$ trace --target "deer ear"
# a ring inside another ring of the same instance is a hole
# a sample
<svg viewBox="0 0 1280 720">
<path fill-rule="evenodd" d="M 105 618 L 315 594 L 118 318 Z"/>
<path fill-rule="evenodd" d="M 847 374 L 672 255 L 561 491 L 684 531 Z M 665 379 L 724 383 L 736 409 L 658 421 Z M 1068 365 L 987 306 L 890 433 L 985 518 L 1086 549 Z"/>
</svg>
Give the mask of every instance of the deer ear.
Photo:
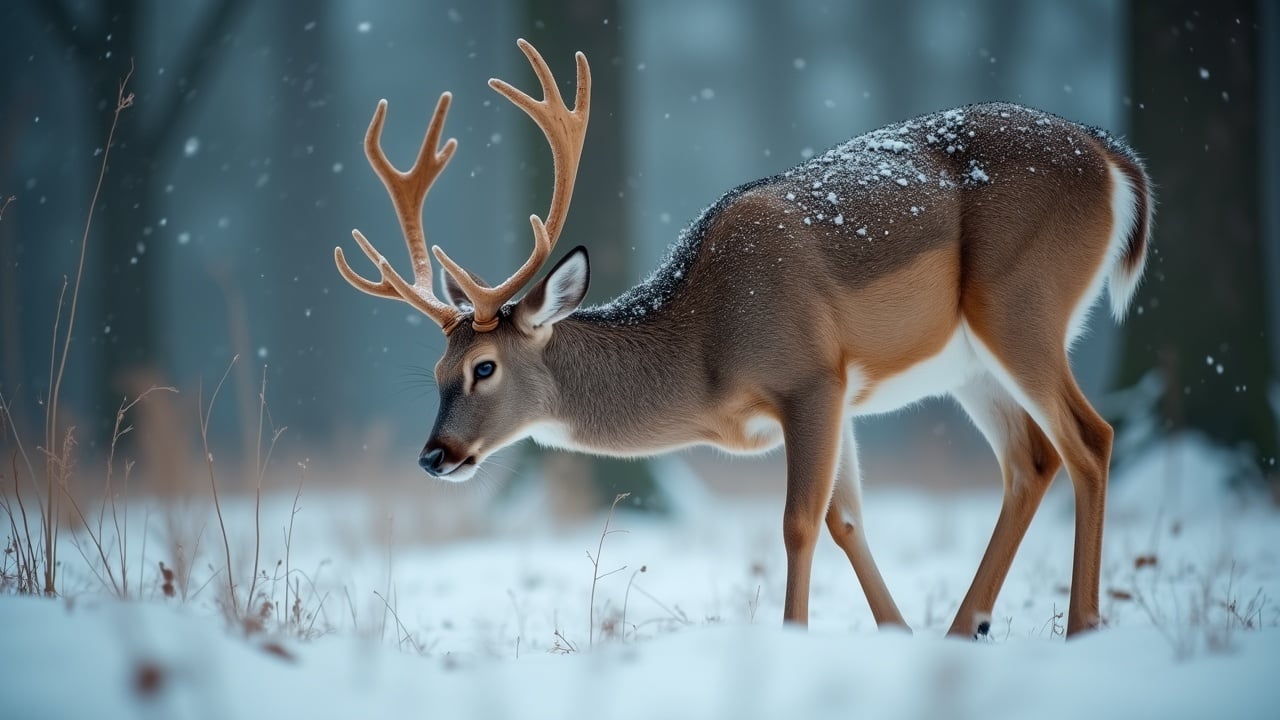
<svg viewBox="0 0 1280 720">
<path fill-rule="evenodd" d="M 578 246 L 561 259 L 542 281 L 537 284 L 520 300 L 515 309 L 515 318 L 525 331 L 532 331 L 555 324 L 576 310 L 585 297 L 589 283 L 589 263 L 586 247 Z"/>
<path fill-rule="evenodd" d="M 446 268 L 440 267 L 440 279 L 445 301 L 462 311 L 467 312 L 473 311 L 474 307 L 472 302 Z M 467 272 L 473 280 L 483 287 L 490 287 L 479 276 L 468 270 Z"/>
</svg>

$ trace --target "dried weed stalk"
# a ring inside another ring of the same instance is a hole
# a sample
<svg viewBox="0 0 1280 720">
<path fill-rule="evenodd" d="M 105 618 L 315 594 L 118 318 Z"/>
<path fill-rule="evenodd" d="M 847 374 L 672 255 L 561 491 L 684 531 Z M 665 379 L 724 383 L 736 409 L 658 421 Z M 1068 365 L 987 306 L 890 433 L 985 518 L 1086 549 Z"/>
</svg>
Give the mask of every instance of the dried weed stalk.
<svg viewBox="0 0 1280 720">
<path fill-rule="evenodd" d="M 589 647 L 594 646 L 595 614 L 595 597 L 597 585 L 600 580 L 611 575 L 626 569 L 624 565 L 601 575 L 600 570 L 600 560 L 604 542 L 606 537 L 615 533 L 625 533 L 625 530 L 611 530 L 610 525 L 613 519 L 617 505 L 624 499 L 630 496 L 630 493 L 622 493 L 617 495 L 612 503 L 598 542 L 597 551 L 594 557 L 588 549 L 586 554 L 593 567 L 593 577 L 591 585 L 589 604 Z"/>
<path fill-rule="evenodd" d="M 68 493 L 69 481 L 74 469 L 75 427 L 64 428 L 59 421 L 62 385 L 70 355 L 88 242 L 95 211 L 107 171 L 115 134 L 122 112 L 133 105 L 134 95 L 126 90 L 134 68 L 131 62 L 129 71 L 119 83 L 117 101 L 100 164 L 98 177 L 89 205 L 81 241 L 74 283 L 64 277 L 57 303 L 51 343 L 49 370 L 49 396 L 45 399 L 44 446 L 39 448 L 45 457 L 43 501 L 37 496 L 40 513 L 39 539 L 42 546 L 38 553 L 30 540 L 30 530 L 25 512 L 25 504 L 20 498 L 16 462 L 12 462 L 15 493 L 23 523 L 21 537 L 27 538 L 19 555 L 18 527 L 5 493 L 4 507 L 14 534 L 9 544 L 17 564 L 18 592 L 57 594 L 57 544 L 60 527 L 59 503 L 61 496 Z M 29 480 L 35 486 L 37 476 L 14 427 L 8 403 L 0 396 L 5 424 L 28 467 Z M 32 572 L 40 578 L 39 586 L 32 586 L 29 582 Z M 11 195 L 0 207 L 0 217 L 13 199 Z M 71 291 L 70 304 L 66 305 L 68 287 Z M 66 327 L 61 324 L 66 307 Z"/>
</svg>

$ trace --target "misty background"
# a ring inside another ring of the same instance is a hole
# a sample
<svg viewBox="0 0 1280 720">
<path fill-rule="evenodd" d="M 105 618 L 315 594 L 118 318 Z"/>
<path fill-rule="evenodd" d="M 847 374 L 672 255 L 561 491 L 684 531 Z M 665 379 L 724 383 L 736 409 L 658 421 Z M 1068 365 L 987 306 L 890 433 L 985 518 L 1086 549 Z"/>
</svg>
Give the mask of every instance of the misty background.
<svg viewBox="0 0 1280 720">
<path fill-rule="evenodd" d="M 356 226 L 406 274 L 407 257 L 390 202 L 363 156 L 361 141 L 378 99 L 390 101 L 383 145 L 394 164 L 410 164 L 440 91 L 455 93 L 445 133 L 461 146 L 425 204 L 427 240 L 487 278 L 506 277 L 528 254 L 528 214 L 546 212 L 553 169 L 544 138 L 528 118 L 484 85 L 494 75 L 536 94 L 537 82 L 514 41 L 523 36 L 541 51 L 564 86 L 572 86 L 572 52 L 584 50 L 594 71 L 592 118 L 562 247 L 589 246 L 593 273 L 588 303 L 603 302 L 648 274 L 682 227 L 725 190 L 786 169 L 850 137 L 925 112 L 993 99 L 1023 103 L 1126 136 L 1149 165 L 1160 203 L 1146 282 L 1125 326 L 1118 328 L 1101 309 L 1072 356 L 1083 388 L 1122 432 L 1117 462 L 1136 444 L 1187 427 L 1241 452 L 1243 476 L 1275 478 L 1280 266 L 1277 9 L 1269 2 L 856 2 L 545 2 L 248 2 L 244 0 L 13 0 L 0 9 L 0 198 L 15 197 L 0 219 L 0 387 L 19 431 L 37 445 L 49 388 L 50 346 L 64 278 L 74 278 L 80 240 L 121 78 L 133 67 L 134 106 L 123 113 L 93 225 L 63 398 L 83 450 L 101 455 L 121 400 L 156 384 L 176 386 L 181 394 L 150 400 L 136 431 L 180 455 L 197 448 L 197 407 L 238 354 L 212 422 L 213 444 L 238 455 L 252 446 L 264 371 L 272 423 L 286 427 L 277 458 L 339 461 L 368 473 L 424 481 L 415 461 L 436 413 L 435 389 L 425 380 L 445 345 L 441 331 L 408 306 L 359 294 L 337 275 L 331 253 L 340 244 L 360 272 L 371 272 L 349 235 Z M 953 402 L 932 401 L 892 416 L 858 421 L 868 484 L 997 482 L 994 458 Z M 780 453 L 762 462 L 697 451 L 680 455 L 687 468 L 718 486 L 784 485 Z M 141 473 L 164 474 L 162 454 L 140 446 Z"/>
</svg>

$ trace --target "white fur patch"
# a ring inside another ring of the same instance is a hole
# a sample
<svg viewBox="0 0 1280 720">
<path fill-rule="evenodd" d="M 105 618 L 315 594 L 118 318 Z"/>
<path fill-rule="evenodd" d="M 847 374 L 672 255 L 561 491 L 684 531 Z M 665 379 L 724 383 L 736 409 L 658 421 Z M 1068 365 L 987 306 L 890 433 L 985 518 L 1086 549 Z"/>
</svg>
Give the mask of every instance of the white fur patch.
<svg viewBox="0 0 1280 720">
<path fill-rule="evenodd" d="M 1128 245 L 1128 237 L 1139 221 L 1139 192 L 1147 192 L 1147 188 L 1139 188 L 1131 186 L 1129 178 L 1113 164 L 1109 168 L 1114 183 L 1112 196 L 1113 226 L 1110 244 L 1111 273 L 1108 282 L 1108 289 L 1113 317 L 1118 321 L 1124 318 L 1141 281 L 1145 264 L 1145 257 L 1140 260 L 1138 266 L 1131 272 L 1122 266 L 1121 260 Z M 1151 201 L 1148 197 L 1148 216 Z"/>
<path fill-rule="evenodd" d="M 530 426 L 526 431 L 525 435 L 544 447 L 569 450 L 576 450 L 581 448 L 574 441 L 567 427 L 562 423 L 552 420 L 541 420 Z"/>
<path fill-rule="evenodd" d="M 528 320 L 534 328 L 557 322 L 574 311 L 582 300 L 586 290 L 588 274 L 588 266 L 585 252 L 574 252 L 567 256 L 546 280 L 546 291 L 543 296 L 543 303 L 532 314 Z"/>
<path fill-rule="evenodd" d="M 985 369 L 1032 418 L 1043 431 L 1060 454 L 1062 449 L 1054 437 L 1055 430 L 1045 410 L 1032 400 L 995 355 L 966 326 L 965 331 L 970 340 L 971 347 Z"/>
<path fill-rule="evenodd" d="M 436 479 L 444 482 L 457 483 L 464 483 L 470 480 L 477 472 L 478 466 L 474 464 L 464 465 L 455 465 L 453 469 L 444 474 L 435 477 Z"/>
<path fill-rule="evenodd" d="M 967 333 L 960 327 L 937 354 L 906 369 L 874 386 L 868 396 L 857 402 L 851 402 L 852 415 L 868 415 L 895 411 L 929 397 L 947 394 L 983 371 L 982 367 L 968 340 Z M 855 400 L 861 387 L 861 379 L 855 387 L 853 372 L 860 372 L 855 366 L 850 371 L 850 397 Z"/>
<path fill-rule="evenodd" d="M 1134 288 L 1119 287 L 1114 270 L 1120 262 L 1127 246 L 1129 235 L 1137 219 L 1137 194 L 1124 173 L 1115 164 L 1108 161 L 1108 169 L 1112 185 L 1111 192 L 1112 225 L 1105 258 L 1095 270 L 1084 293 L 1071 313 L 1066 338 L 1066 347 L 1070 347 L 1086 330 L 1090 314 L 1102 291 L 1104 284 L 1111 278 L 1110 290 L 1112 313 L 1117 320 L 1123 319 Z"/>
<path fill-rule="evenodd" d="M 759 449 L 747 450 L 733 450 L 734 454 L 754 454 L 767 452 L 777 447 L 783 440 L 782 425 L 775 419 L 766 415 L 758 415 L 750 418 L 744 423 L 743 435 Z"/>
</svg>

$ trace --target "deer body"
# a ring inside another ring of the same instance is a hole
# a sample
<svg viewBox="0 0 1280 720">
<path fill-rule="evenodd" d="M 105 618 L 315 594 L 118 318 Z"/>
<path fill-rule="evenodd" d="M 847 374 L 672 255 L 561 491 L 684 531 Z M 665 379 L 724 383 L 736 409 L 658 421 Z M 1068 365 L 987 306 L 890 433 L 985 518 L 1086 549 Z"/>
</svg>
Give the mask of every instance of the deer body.
<svg viewBox="0 0 1280 720">
<path fill-rule="evenodd" d="M 607 305 L 577 309 L 587 290 L 586 251 L 575 249 L 517 303 L 471 299 L 492 290 L 443 256 L 446 303 L 430 309 L 449 335 L 446 351 L 436 368 L 442 404 L 421 462 L 432 475 L 465 480 L 492 451 L 526 436 L 559 447 L 617 456 L 641 456 L 701 443 L 747 454 L 786 445 L 787 493 L 783 524 L 788 566 L 784 619 L 806 622 L 811 559 L 823 523 L 848 556 L 880 625 L 905 625 L 872 558 L 863 533 L 853 416 L 887 412 L 936 394 L 954 395 L 991 444 L 1001 463 L 1006 498 L 988 550 L 950 631 L 960 636 L 981 633 L 1026 527 L 1056 471 L 1065 464 L 1077 493 L 1076 537 L 1068 633 L 1098 625 L 1098 569 L 1111 429 L 1089 405 L 1073 380 L 1066 353 L 1106 284 L 1115 316 L 1122 317 L 1143 270 L 1151 208 L 1149 184 L 1140 162 L 1122 144 L 1095 130 L 1015 105 L 986 104 L 925 116 L 860 136 L 787 172 L 731 190 L 690 225 L 651 278 Z M 557 154 L 557 200 L 546 226 L 533 218 L 538 264 L 545 260 L 568 205 L 561 170 L 566 144 L 540 119 Z M 550 98 L 555 81 L 531 47 L 522 43 Z M 585 131 L 584 60 L 579 54 L 579 108 Z M 434 153 L 443 116 L 439 110 L 427 138 Z"/>
</svg>

